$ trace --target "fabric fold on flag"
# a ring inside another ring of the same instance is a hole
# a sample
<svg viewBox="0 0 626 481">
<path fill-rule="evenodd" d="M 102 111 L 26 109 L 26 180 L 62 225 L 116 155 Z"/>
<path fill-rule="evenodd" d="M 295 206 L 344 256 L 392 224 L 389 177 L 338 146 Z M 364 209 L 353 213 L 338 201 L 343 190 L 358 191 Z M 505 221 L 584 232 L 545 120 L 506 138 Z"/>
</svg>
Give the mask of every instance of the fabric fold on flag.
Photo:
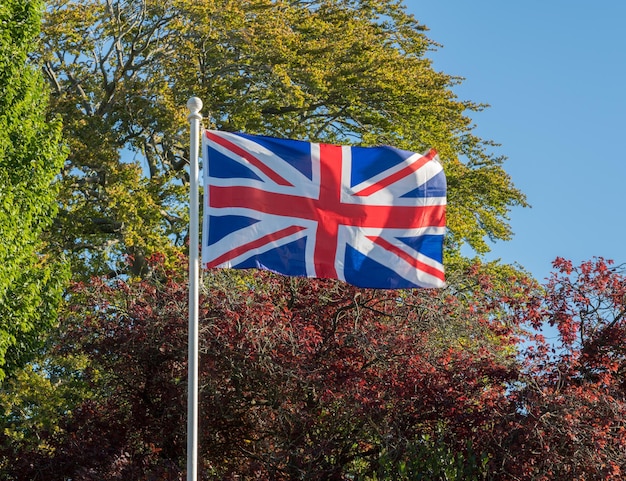
<svg viewBox="0 0 626 481">
<path fill-rule="evenodd" d="M 376 147 L 341 146 L 237 133 L 204 130 L 202 151 L 205 194 L 202 246 L 202 260 L 204 268 L 255 268 L 273 271 L 284 275 L 338 279 L 360 287 L 377 288 L 394 288 L 443 287 L 445 283 L 443 260 L 443 242 L 445 231 L 446 179 L 435 149 L 423 155 L 386 146 Z"/>
</svg>

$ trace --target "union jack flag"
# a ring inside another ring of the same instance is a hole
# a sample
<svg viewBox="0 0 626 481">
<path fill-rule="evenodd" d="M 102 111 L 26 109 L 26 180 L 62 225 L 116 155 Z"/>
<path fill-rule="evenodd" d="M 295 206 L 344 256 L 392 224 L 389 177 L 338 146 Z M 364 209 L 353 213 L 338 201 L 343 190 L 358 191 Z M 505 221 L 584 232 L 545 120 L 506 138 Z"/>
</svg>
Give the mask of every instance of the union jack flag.
<svg viewBox="0 0 626 481">
<path fill-rule="evenodd" d="M 205 197 L 202 250 L 204 268 L 261 268 L 286 275 L 339 279 L 360 287 L 390 288 L 441 287 L 445 284 L 442 255 L 445 226 L 446 184 L 444 173 L 434 149 L 423 155 L 388 147 L 350 147 L 206 130 L 203 134 L 203 146 Z"/>
</svg>

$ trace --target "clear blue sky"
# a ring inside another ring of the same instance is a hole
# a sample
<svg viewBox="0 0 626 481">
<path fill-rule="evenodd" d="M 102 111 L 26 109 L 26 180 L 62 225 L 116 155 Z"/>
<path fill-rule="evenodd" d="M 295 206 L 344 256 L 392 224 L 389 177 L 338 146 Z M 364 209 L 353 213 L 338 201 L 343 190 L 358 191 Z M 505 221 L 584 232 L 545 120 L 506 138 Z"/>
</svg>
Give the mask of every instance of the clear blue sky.
<svg viewBox="0 0 626 481">
<path fill-rule="evenodd" d="M 512 210 L 510 219 L 515 235 L 512 241 L 496 243 L 490 256 L 508 263 L 519 262 L 541 281 L 551 272 L 551 261 L 558 255 L 578 262 L 600 256 L 626 263 L 626 156 L 624 146 L 626 139 L 626 0 L 528 0 L 511 2 L 503 0 L 405 0 L 408 11 L 429 28 L 428 37 L 444 46 L 430 54 L 436 70 L 465 78 L 464 84 L 454 89 L 459 98 L 491 104 L 490 109 L 473 115 L 478 136 L 502 144 L 493 152 L 509 157 L 504 166 L 518 188 L 525 193 L 532 208 Z"/>
</svg>

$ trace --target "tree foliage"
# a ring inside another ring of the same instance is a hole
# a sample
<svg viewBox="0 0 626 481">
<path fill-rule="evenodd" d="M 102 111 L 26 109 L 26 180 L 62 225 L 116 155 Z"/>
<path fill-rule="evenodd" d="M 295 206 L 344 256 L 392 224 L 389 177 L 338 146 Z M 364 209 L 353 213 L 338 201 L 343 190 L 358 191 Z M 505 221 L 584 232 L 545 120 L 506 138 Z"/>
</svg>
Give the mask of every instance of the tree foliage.
<svg viewBox="0 0 626 481">
<path fill-rule="evenodd" d="M 520 271 L 496 264 L 471 263 L 458 255 L 463 243 L 485 253 L 488 241 L 509 238 L 508 209 L 526 202 L 491 151 L 493 143 L 475 136 L 469 115 L 485 106 L 457 99 L 451 89 L 460 79 L 434 70 L 427 55 L 437 46 L 426 35 L 426 28 L 391 0 L 51 0 L 45 12 L 41 47 L 34 56 L 53 90 L 49 113 L 61 115 L 69 150 L 60 178 L 59 215 L 50 228 L 55 190 L 48 187 L 60 165 L 59 125 L 32 115 L 23 130 L 11 114 L 29 112 L 28 101 L 45 109 L 41 80 L 25 62 L 26 48 L 36 31 L 36 2 L 6 2 L 0 9 L 30 19 L 1 34 L 0 62 L 0 147 L 10 153 L 0 157 L 0 187 L 10 193 L 0 212 L 0 227 L 14 243 L 5 247 L 0 282 L 12 275 L 0 307 L 28 322 L 11 324 L 6 336 L 15 354 L 31 352 L 34 340 L 19 334 L 51 322 L 59 287 L 43 253 L 69 255 L 76 275 L 59 325 L 35 363 L 17 369 L 0 386 L 0 470 L 10 480 L 42 479 L 63 480 L 181 479 L 186 459 L 187 285 L 178 253 L 186 243 L 187 97 L 202 97 L 208 124 L 218 128 L 336 143 L 387 144 L 418 151 L 434 146 L 441 154 L 449 185 L 448 285 L 444 290 L 375 291 L 326 280 L 291 279 L 258 272 L 208 271 L 201 303 L 201 365 L 200 454 L 202 479 L 479 480 L 622 479 L 626 469 L 624 355 L 625 273 L 599 258 L 575 268 L 559 258 L 554 277 L 542 288 Z M 536 330 L 551 325 L 559 341 L 548 343 Z M 46 246 L 36 243 L 42 228 L 50 230 Z M 40 179 L 25 188 L 24 177 Z"/>
<path fill-rule="evenodd" d="M 541 480 L 562 479 L 582 480 L 591 479 L 615 480 L 623 479 L 626 469 L 626 372 L 626 352 L 623 341 L 626 331 L 626 277 L 623 266 L 615 267 L 612 262 L 600 258 L 585 262 L 575 268 L 570 261 L 560 258 L 554 262 L 555 272 L 547 284 L 544 296 L 527 298 L 515 316 L 535 326 L 548 325 L 558 332 L 557 339 L 549 343 L 540 338 L 527 354 L 529 369 L 513 397 L 523 415 L 523 423 L 511 424 L 510 438 L 515 448 L 537 455 L 524 457 L 509 451 L 503 457 L 511 473 Z"/>
<path fill-rule="evenodd" d="M 0 237 L 2 241 L 0 245 L 0 380 L 7 371 L 18 365 L 35 347 L 41 330 L 45 330 L 54 320 L 64 276 L 60 265 L 42 255 L 41 233 L 50 223 L 56 212 L 56 187 L 52 184 L 63 163 L 64 153 L 61 142 L 59 122 L 46 119 L 48 93 L 44 80 L 38 69 L 27 61 L 27 55 L 38 35 L 42 8 L 41 1 L 23 0 L 6 0 L 0 6 Z"/>
<path fill-rule="evenodd" d="M 385 143 L 419 151 L 435 146 L 444 161 L 450 185 L 449 220 L 451 248 L 467 243 L 480 252 L 488 250 L 486 239 L 507 239 L 511 233 L 506 220 L 509 207 L 526 203 L 501 166 L 502 159 L 488 153 L 492 143 L 474 136 L 468 113 L 484 106 L 457 99 L 450 89 L 459 79 L 435 71 L 426 55 L 436 45 L 426 37 L 424 28 L 396 2 L 386 0 L 364 1 L 326 0 L 315 1 L 229 0 L 202 2 L 187 0 L 51 0 L 46 13 L 40 55 L 53 90 L 52 111 L 62 114 L 70 149 L 69 162 L 63 174 L 60 215 L 54 233 L 58 249 L 68 253 L 77 265 L 88 266 L 90 272 L 106 272 L 123 253 L 136 257 L 135 272 L 142 270 L 141 257 L 155 251 L 166 252 L 184 244 L 187 226 L 184 168 L 188 157 L 184 104 L 192 94 L 203 98 L 208 123 L 217 128 L 321 141 L 368 144 Z"/>
<path fill-rule="evenodd" d="M 357 289 L 339 282 L 283 278 L 265 273 L 236 276 L 218 270 L 205 279 L 211 290 L 202 298 L 200 444 L 203 479 L 232 479 L 236 476 L 264 479 L 376 479 L 405 465 L 405 474 L 428 465 L 434 480 L 447 470 L 472 471 L 463 465 L 473 458 L 474 474 L 479 475 L 486 459 L 469 446 L 474 424 L 490 417 L 494 399 L 503 396 L 504 383 L 511 380 L 515 364 L 512 330 L 498 327 L 496 341 L 488 314 L 494 305 L 472 287 L 404 293 Z M 3 454 L 12 479 L 28 479 L 36 473 L 49 479 L 180 479 L 185 459 L 186 360 L 187 286 L 179 271 L 164 271 L 157 267 L 149 279 L 130 283 L 100 279 L 74 286 L 76 303 L 66 315 L 54 355 L 61 357 L 81 351 L 89 360 L 80 377 L 92 395 L 73 406 L 67 395 L 75 385 L 76 373 L 56 402 L 72 413 L 58 420 L 57 431 L 28 421 L 11 429 L 40 443 L 30 445 L 15 435 L 6 441 Z M 486 314 L 480 331 L 471 326 L 475 309 Z M 473 309 L 459 295 L 461 291 L 478 295 Z M 453 324 L 457 331 L 458 345 L 447 345 Z M 13 403 L 5 393 L 7 406 Z"/>
<path fill-rule="evenodd" d="M 217 270 L 206 277 L 208 290 L 202 298 L 200 446 L 201 479 L 363 479 L 620 480 L 626 468 L 625 432 L 626 394 L 623 381 L 626 359 L 621 341 L 626 333 L 624 314 L 626 275 L 599 258 L 574 269 L 567 261 L 557 260 L 555 277 L 542 289 L 526 277 L 489 265 L 470 265 L 443 290 L 417 290 L 404 293 L 359 289 L 331 281 L 283 278 L 260 272 L 235 276 Z M 54 432 L 41 425 L 22 425 L 22 431 L 40 444 L 20 442 L 16 435 L 2 445 L 10 479 L 32 479 L 36 475 L 51 479 L 180 479 L 185 461 L 186 285 L 178 271 L 163 271 L 158 262 L 150 278 L 129 283 L 102 278 L 73 287 L 82 300 L 67 313 L 56 355 L 79 351 L 88 358 L 84 368 L 74 362 L 69 379 L 76 383 L 77 371 L 89 398 L 75 403 Z M 545 322 L 554 326 L 561 344 L 549 344 L 533 330 Z M 80 386 L 65 383 L 65 406 L 72 405 L 67 394 Z"/>
</svg>

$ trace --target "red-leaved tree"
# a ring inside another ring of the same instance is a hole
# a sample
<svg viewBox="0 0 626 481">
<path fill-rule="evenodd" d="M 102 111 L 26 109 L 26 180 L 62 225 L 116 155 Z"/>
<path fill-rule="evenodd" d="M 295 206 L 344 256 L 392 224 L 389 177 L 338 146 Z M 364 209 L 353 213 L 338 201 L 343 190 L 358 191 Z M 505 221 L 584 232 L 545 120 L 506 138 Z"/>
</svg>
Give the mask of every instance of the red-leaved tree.
<svg viewBox="0 0 626 481">
<path fill-rule="evenodd" d="M 509 479 L 556 480 L 622 480 L 626 474 L 626 298 L 626 280 L 623 269 L 601 258 L 573 267 L 572 262 L 559 258 L 554 263 L 555 272 L 545 287 L 545 294 L 524 300 L 515 314 L 515 322 L 529 323 L 537 329 L 542 328 L 554 337 L 547 342 L 541 338 L 525 352 L 526 369 L 511 395 L 519 411 L 510 415 L 509 436 L 503 440 L 500 461 Z"/>
<path fill-rule="evenodd" d="M 568 480 L 621 479 L 625 464 L 623 421 L 624 417 L 623 274 L 600 259 L 575 269 L 559 259 L 555 276 L 543 290 L 523 274 L 489 265 L 474 265 L 449 277 L 449 286 L 442 290 L 384 291 L 359 289 L 335 281 L 285 278 L 261 272 L 207 272 L 201 307 L 200 475 L 202 479 L 333 480 L 415 479 L 432 480 Z M 182 268 L 166 272 L 154 258 L 154 275 L 137 283 L 103 279 L 74 286 L 73 307 L 66 315 L 55 355 L 81 351 L 90 359 L 82 374 L 92 394 L 69 413 L 59 431 L 38 434 L 50 449 L 21 451 L 17 444 L 4 448 L 2 455 L 11 456 L 9 479 L 139 480 L 184 478 L 186 429 L 187 290 Z M 559 340 L 548 342 L 526 329 L 553 325 Z"/>
</svg>

